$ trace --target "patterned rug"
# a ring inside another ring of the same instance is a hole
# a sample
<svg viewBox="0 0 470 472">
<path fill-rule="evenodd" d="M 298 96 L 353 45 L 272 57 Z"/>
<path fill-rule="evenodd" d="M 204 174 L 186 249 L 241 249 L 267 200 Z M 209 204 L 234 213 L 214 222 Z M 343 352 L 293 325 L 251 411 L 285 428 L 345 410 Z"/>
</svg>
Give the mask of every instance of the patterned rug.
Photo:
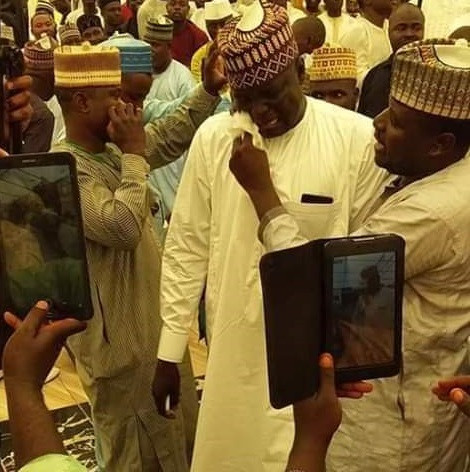
<svg viewBox="0 0 470 472">
<path fill-rule="evenodd" d="M 89 403 L 84 403 L 52 411 L 56 426 L 63 439 L 67 452 L 78 460 L 91 472 L 95 472 L 98 470 L 94 454 L 95 442 Z M 0 422 L 1 447 L 0 448 L 0 464 L 2 472 L 15 472 L 14 459 L 11 437 L 8 421 Z M 204 382 L 204 376 L 195 377 L 196 388 L 198 393 L 199 400 L 201 399 Z"/>
</svg>

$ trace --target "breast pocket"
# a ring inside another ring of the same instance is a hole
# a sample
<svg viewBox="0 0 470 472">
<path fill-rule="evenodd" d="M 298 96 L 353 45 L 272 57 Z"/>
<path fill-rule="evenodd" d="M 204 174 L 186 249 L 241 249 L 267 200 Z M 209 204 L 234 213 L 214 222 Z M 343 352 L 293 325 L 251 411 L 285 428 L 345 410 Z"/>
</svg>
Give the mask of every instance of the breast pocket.
<svg viewBox="0 0 470 472">
<path fill-rule="evenodd" d="M 309 240 L 338 236 L 342 236 L 346 230 L 341 223 L 340 218 L 340 206 L 338 202 L 330 204 L 308 204 L 293 202 L 286 202 L 282 204 L 287 211 L 296 221 L 300 229 L 302 236 Z"/>
</svg>

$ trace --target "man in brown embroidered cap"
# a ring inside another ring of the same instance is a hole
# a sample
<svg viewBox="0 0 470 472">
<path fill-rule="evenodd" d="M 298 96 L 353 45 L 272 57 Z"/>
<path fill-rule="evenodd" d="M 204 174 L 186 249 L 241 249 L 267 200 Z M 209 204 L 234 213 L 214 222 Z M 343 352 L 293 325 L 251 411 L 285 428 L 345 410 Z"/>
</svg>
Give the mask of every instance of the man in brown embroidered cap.
<svg viewBox="0 0 470 472">
<path fill-rule="evenodd" d="M 174 206 L 164 251 L 161 288 L 161 313 L 164 323 L 160 340 L 155 393 L 159 412 L 166 414 L 165 400 L 169 394 L 171 407 L 178 403 L 177 364 L 181 361 L 202 290 L 207 280 L 206 299 L 209 360 L 193 458 L 193 470 L 206 472 L 251 471 L 279 472 L 284 470 L 293 437 L 293 424 L 291 410 L 275 411 L 269 407 L 262 302 L 258 266 L 263 249 L 257 238 L 258 219 L 247 196 L 230 172 L 229 163 L 233 152 L 254 152 L 253 142 L 266 149 L 276 186 L 289 209 L 301 223 L 304 234 L 311 238 L 346 234 L 360 225 L 386 175 L 373 162 L 373 131 L 371 121 L 350 111 L 303 96 L 298 77 L 298 52 L 285 8 L 262 1 L 253 3 L 240 21 L 234 20 L 219 31 L 218 42 L 232 91 L 235 114 L 222 113 L 206 121 L 196 134 L 191 147 Z M 303 194 L 329 196 L 332 204 L 320 205 L 302 203 Z M 247 133 L 243 145 L 238 138 L 243 131 Z"/>
<path fill-rule="evenodd" d="M 470 334 L 470 184 L 470 49 L 466 43 L 459 45 L 447 40 L 413 43 L 399 50 L 394 57 L 389 108 L 375 118 L 375 163 L 400 177 L 385 189 L 381 198 L 382 204 L 353 235 L 398 234 L 406 240 L 405 262 L 403 368 L 398 377 L 373 381 L 373 394 L 368 398 L 343 406 L 343 421 L 341 429 L 329 450 L 330 468 L 334 471 L 363 472 L 392 472 L 415 471 L 463 472 L 466 468 L 470 422 L 460 412 L 430 396 L 430 388 L 441 378 L 452 378 L 468 373 L 468 338 Z M 270 175 L 267 166 L 270 156 L 260 151 L 249 156 L 236 155 L 231 164 L 237 178 L 248 193 L 261 221 L 259 228 L 261 239 L 269 252 L 304 244 L 309 238 L 302 236 L 301 226 L 289 215 L 275 170 Z M 434 393 L 445 402 L 455 383 L 440 382 Z"/>
</svg>

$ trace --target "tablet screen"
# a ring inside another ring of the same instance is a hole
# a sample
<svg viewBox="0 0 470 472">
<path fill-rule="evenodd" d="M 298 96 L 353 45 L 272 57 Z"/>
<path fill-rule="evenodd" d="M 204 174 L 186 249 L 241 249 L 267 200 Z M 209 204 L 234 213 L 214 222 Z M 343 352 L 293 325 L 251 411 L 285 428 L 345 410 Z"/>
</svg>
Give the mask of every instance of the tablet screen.
<svg viewBox="0 0 470 472">
<path fill-rule="evenodd" d="M 333 262 L 332 300 L 333 332 L 333 349 L 337 368 L 346 368 L 368 366 L 392 362 L 394 358 L 395 302 L 396 294 L 396 255 L 394 251 L 386 252 L 372 253 L 334 257 Z"/>
<path fill-rule="evenodd" d="M 59 316 L 78 316 L 87 308 L 85 298 L 87 280 L 80 226 L 80 215 L 78 199 L 73 190 L 71 168 L 68 164 L 58 165 L 35 165 L 0 170 L 0 239 L 2 255 L 2 272 L 8 283 L 2 290 L 2 305 L 23 317 L 38 299 L 46 299 L 53 302 L 54 312 Z"/>
</svg>

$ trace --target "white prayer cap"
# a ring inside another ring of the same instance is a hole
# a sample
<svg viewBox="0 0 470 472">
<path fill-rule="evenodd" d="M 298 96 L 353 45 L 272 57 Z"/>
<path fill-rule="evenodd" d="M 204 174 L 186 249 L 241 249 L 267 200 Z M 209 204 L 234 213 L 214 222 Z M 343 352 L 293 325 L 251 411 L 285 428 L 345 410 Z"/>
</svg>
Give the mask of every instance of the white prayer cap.
<svg viewBox="0 0 470 472">
<path fill-rule="evenodd" d="M 231 6 L 229 0 L 214 0 L 204 3 L 204 13 L 206 21 L 216 21 L 220 20 L 225 19 L 232 16 L 236 16 L 234 11 Z"/>
</svg>

